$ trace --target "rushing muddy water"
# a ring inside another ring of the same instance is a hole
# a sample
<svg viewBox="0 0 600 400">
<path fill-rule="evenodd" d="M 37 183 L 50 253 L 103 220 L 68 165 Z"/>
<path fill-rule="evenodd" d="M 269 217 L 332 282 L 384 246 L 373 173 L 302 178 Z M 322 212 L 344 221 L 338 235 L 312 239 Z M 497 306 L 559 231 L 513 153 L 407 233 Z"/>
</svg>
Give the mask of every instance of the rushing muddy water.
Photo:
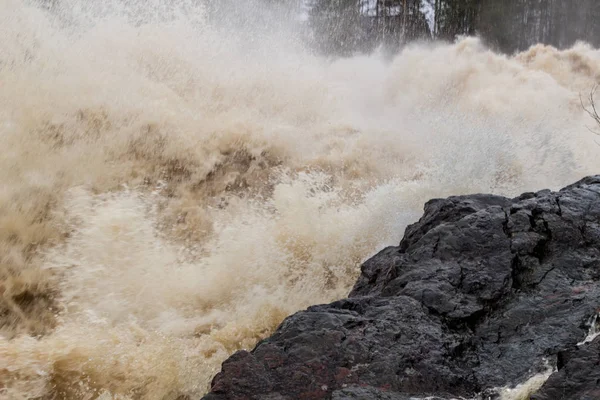
<svg viewBox="0 0 600 400">
<path fill-rule="evenodd" d="M 174 8 L 152 1 L 144 5 L 66 0 L 50 11 L 22 0 L 0 0 L 0 349 L 0 397 L 4 399 L 176 399 L 180 394 L 199 399 L 223 360 L 237 349 L 250 347 L 274 330 L 285 316 L 308 306 L 344 297 L 355 281 L 360 263 L 383 246 L 399 243 L 405 226 L 418 218 L 427 199 L 455 194 L 490 192 L 508 195 L 565 184 L 598 170 L 600 147 L 578 99 L 600 78 L 600 52 L 583 44 L 562 52 L 542 45 L 511 57 L 495 54 L 470 37 L 451 44 L 412 45 L 392 59 L 376 55 L 337 59 L 316 56 L 297 39 L 295 19 L 272 18 L 255 32 L 251 25 L 217 24 L 206 20 L 203 6 L 191 2 Z M 253 8 L 255 22 L 261 22 L 260 7 Z"/>
</svg>

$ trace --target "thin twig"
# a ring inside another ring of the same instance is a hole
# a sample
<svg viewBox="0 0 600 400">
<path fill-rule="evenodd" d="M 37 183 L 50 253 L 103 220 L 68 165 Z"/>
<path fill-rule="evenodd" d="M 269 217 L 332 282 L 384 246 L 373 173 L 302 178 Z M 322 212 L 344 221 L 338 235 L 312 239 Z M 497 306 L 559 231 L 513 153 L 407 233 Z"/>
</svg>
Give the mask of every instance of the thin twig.
<svg viewBox="0 0 600 400">
<path fill-rule="evenodd" d="M 582 99 L 581 94 L 579 95 L 580 99 L 580 103 L 583 109 L 596 123 L 600 128 L 600 116 L 597 110 L 594 97 L 596 92 L 598 89 L 599 85 L 595 84 L 591 90 L 589 96 L 589 106 L 585 106 Z M 595 134 L 600 135 L 600 131 L 587 127 L 591 132 Z"/>
</svg>

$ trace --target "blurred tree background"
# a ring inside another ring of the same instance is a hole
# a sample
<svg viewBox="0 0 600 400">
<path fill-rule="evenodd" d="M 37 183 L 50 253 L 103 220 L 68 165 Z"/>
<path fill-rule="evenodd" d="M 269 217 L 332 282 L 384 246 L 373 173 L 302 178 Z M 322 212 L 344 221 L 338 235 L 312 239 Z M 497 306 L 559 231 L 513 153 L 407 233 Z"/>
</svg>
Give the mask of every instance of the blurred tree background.
<svg viewBox="0 0 600 400">
<path fill-rule="evenodd" d="M 453 40 L 459 35 L 478 35 L 491 47 L 507 53 L 525 49 L 536 43 L 544 43 L 560 48 L 571 46 L 580 39 L 596 46 L 600 45 L 600 0 L 308 0 L 308 20 L 314 40 L 322 50 L 341 54 L 360 51 L 368 51 L 379 45 L 393 49 L 413 40 Z"/>
</svg>

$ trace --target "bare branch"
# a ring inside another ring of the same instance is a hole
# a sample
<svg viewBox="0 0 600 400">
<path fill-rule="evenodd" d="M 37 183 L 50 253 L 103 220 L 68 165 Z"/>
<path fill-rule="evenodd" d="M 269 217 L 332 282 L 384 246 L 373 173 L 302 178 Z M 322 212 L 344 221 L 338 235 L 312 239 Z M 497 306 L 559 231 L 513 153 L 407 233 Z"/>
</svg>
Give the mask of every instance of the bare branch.
<svg viewBox="0 0 600 400">
<path fill-rule="evenodd" d="M 598 89 L 599 85 L 595 84 L 591 90 L 589 96 L 588 100 L 589 102 L 589 106 L 584 105 L 583 100 L 580 93 L 580 103 L 584 111 L 595 121 L 599 128 L 594 129 L 587 127 L 590 131 L 600 136 L 600 116 L 596 107 L 595 100 L 595 94 Z"/>
</svg>

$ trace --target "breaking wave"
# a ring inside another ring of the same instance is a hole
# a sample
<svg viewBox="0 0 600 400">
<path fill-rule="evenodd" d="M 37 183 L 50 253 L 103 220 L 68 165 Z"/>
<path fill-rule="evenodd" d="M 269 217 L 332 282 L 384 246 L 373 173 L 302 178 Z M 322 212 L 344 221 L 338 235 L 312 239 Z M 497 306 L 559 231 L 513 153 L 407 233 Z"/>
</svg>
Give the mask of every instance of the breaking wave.
<svg viewBox="0 0 600 400">
<path fill-rule="evenodd" d="M 475 38 L 464 38 L 452 44 L 410 45 L 392 59 L 376 54 L 334 60 L 314 54 L 297 40 L 299 25 L 290 14 L 256 14 L 244 24 L 216 23 L 202 4 L 191 1 L 175 8 L 157 1 L 126 4 L 115 1 L 92 6 L 76 0 L 61 1 L 51 10 L 22 0 L 4 0 L 0 2 L 0 358 L 0 397 L 8 399 L 199 399 L 224 359 L 238 349 L 249 348 L 273 331 L 285 316 L 316 303 L 328 302 L 346 295 L 357 277 L 360 263 L 385 245 L 398 244 L 406 225 L 419 218 L 425 200 L 454 194 L 489 192 L 507 195 L 549 187 L 555 188 L 598 170 L 598 139 L 588 129 L 592 122 L 580 107 L 579 95 L 600 80 L 600 52 L 582 43 L 563 51 L 541 45 L 511 57 L 490 52 Z"/>
</svg>

